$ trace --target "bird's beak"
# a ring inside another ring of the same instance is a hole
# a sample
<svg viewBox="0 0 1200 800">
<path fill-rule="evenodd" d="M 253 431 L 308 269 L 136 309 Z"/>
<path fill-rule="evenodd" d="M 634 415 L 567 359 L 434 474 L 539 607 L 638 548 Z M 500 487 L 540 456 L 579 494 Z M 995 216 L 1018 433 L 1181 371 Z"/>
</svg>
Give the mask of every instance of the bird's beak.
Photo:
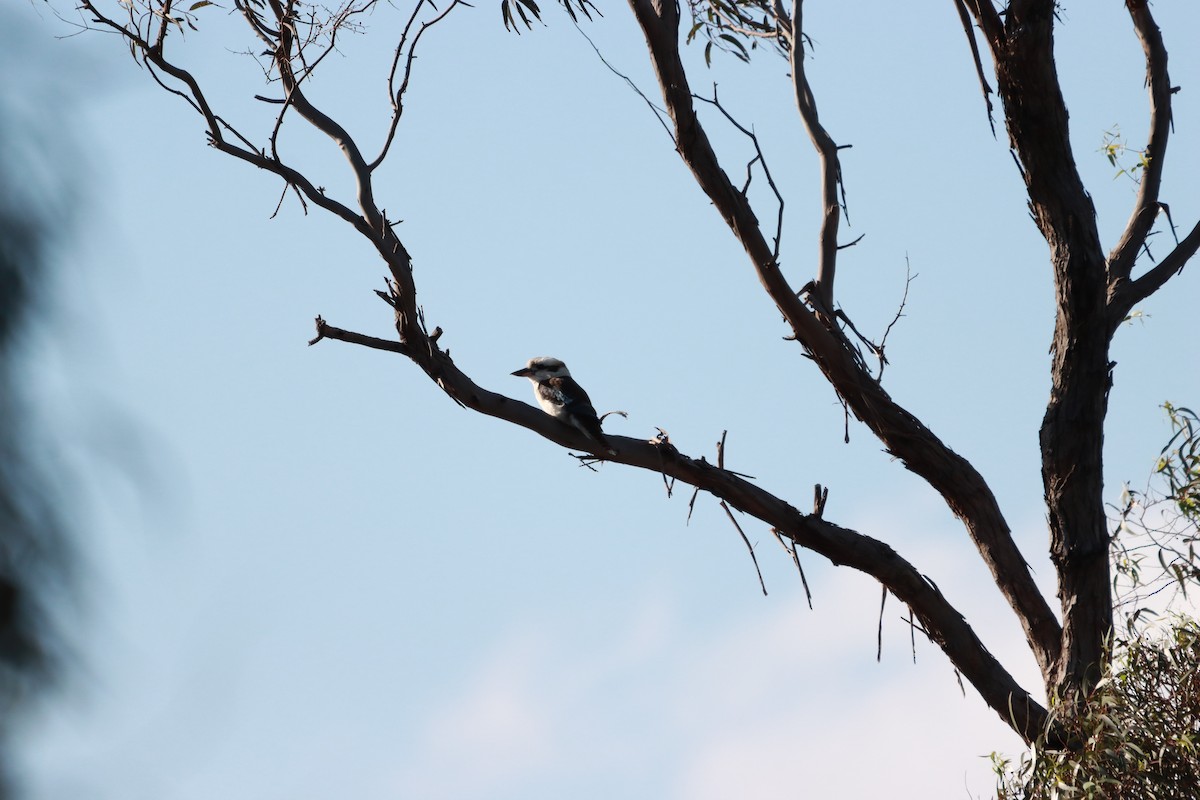
<svg viewBox="0 0 1200 800">
<path fill-rule="evenodd" d="M 521 377 L 527 377 L 533 372 L 528 368 L 522 368 L 511 373 L 512 376 Z"/>
</svg>

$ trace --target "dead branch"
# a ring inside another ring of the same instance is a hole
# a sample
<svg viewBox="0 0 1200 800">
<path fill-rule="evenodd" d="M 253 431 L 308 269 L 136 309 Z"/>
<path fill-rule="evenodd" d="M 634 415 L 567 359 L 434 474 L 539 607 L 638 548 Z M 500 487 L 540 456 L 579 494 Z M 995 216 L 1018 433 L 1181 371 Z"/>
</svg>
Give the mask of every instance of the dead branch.
<svg viewBox="0 0 1200 800">
<path fill-rule="evenodd" d="M 664 109 L 654 103 L 630 77 L 616 69 L 606 58 L 595 43 L 579 24 L 573 13 L 571 18 L 578 33 L 585 39 L 601 62 L 609 71 L 622 80 L 643 100 L 654 115 L 659 124 L 675 145 L 674 134 L 665 118 L 667 113 Z"/>
<path fill-rule="evenodd" d="M 996 137 L 995 121 L 993 114 L 994 109 L 991 97 L 993 90 L 987 80 L 978 46 L 967 7 L 964 0 L 956 0 L 956 8 L 970 47 L 973 61 L 983 97 L 985 101 L 987 116 L 990 129 L 994 138 Z"/>
<path fill-rule="evenodd" d="M 822 487 L 820 483 L 814 486 L 814 493 L 813 516 L 819 518 L 823 518 L 826 504 L 828 497 L 828 487 Z"/>
<path fill-rule="evenodd" d="M 395 353 L 408 357 L 412 357 L 409 348 L 397 341 L 383 339 L 342 329 L 330 325 L 319 315 L 315 321 L 317 335 L 307 343 L 310 347 L 325 339 L 330 339 Z"/>
<path fill-rule="evenodd" d="M 881 382 L 887 362 L 885 350 L 887 340 L 894 327 L 903 316 L 912 282 L 917 276 L 911 273 L 911 266 L 907 254 L 905 258 L 906 268 L 906 279 L 902 297 L 895 315 L 886 327 L 877 349 L 877 353 L 879 360 L 879 369 L 878 377 Z"/>
<path fill-rule="evenodd" d="M 881 662 L 882 650 L 882 633 L 884 613 L 888 595 L 888 591 L 886 587 L 881 587 L 881 600 L 877 630 L 877 663 Z"/>
<path fill-rule="evenodd" d="M 737 521 L 726 502 L 723 500 L 719 503 L 746 545 L 751 556 L 762 591 L 765 597 L 768 594 L 753 546 L 740 525 Z"/>
<path fill-rule="evenodd" d="M 778 264 L 781 245 L 785 205 L 784 199 L 772 175 L 758 138 L 755 132 L 738 122 L 719 101 L 716 83 L 713 84 L 713 96 L 711 100 L 698 95 L 693 95 L 694 99 L 710 104 L 717 108 L 730 124 L 750 140 L 757 155 L 747 165 L 747 178 L 741 192 L 746 197 L 750 185 L 753 164 L 758 163 L 776 200 L 777 208 L 775 233 L 773 239 L 772 255 Z"/>
<path fill-rule="evenodd" d="M 797 547 L 795 542 L 782 536 L 778 530 L 772 527 L 771 532 L 784 549 L 789 555 L 797 569 L 804 589 L 809 610 L 813 610 L 812 594 L 799 558 Z"/>
<path fill-rule="evenodd" d="M 384 142 L 378 155 L 367 165 L 370 171 L 377 169 L 384 161 L 389 151 L 404 112 L 403 100 L 409 86 L 416 57 L 416 47 L 421 37 L 427 30 L 443 20 L 455 7 L 467 4 L 459 0 L 453 0 L 437 16 L 421 25 L 408 48 L 402 80 L 399 87 L 395 88 L 395 78 L 402 55 L 413 25 L 426 4 L 433 5 L 426 0 L 418 0 L 410 16 L 403 29 L 394 52 L 394 56 L 388 77 L 389 100 L 393 110 Z"/>
</svg>

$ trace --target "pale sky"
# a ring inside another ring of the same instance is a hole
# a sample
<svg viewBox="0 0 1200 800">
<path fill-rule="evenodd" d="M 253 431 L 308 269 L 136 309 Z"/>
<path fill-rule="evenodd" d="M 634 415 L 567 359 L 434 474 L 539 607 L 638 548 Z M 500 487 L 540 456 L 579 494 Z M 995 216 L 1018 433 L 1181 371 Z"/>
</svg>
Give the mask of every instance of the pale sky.
<svg viewBox="0 0 1200 800">
<path fill-rule="evenodd" d="M 1019 743 L 933 646 L 918 638 L 914 665 L 902 606 L 888 601 L 881 662 L 875 662 L 880 587 L 809 553 L 803 560 L 816 607 L 809 612 L 795 569 L 764 526 L 743 518 L 771 594 L 763 597 L 743 543 L 715 501 L 703 495 L 687 524 L 688 487 L 668 498 L 658 475 L 609 464 L 592 473 L 535 434 L 459 409 L 404 358 L 330 341 L 307 348 L 318 313 L 337 326 L 388 336 L 391 313 L 374 295 L 386 270 L 348 227 L 289 198 L 273 221 L 280 182 L 207 148 L 200 119 L 136 68 L 114 36 L 75 36 L 38 1 L 9 8 L 29 51 L 54 63 L 73 105 L 65 112 L 85 164 L 80 226 L 61 266 L 53 313 L 34 351 L 38 399 L 62 446 L 84 567 L 70 611 L 79 659 L 70 682 L 27 727 L 18 749 L 31 800 L 318 800 L 615 798 L 990 797 L 990 751 L 1019 752 Z M 687 455 L 710 457 L 728 429 L 727 464 L 806 509 L 816 482 L 830 487 L 828 518 L 891 544 L 937 582 L 1003 663 L 1037 694 L 1036 669 L 1016 625 L 965 535 L 940 500 L 854 422 L 845 446 L 841 406 L 786 331 L 743 256 L 641 99 L 608 70 L 553 3 L 543 3 L 549 25 L 518 36 L 503 31 L 497 2 L 482 2 L 427 33 L 399 137 L 378 193 L 414 258 L 420 301 L 461 367 L 486 387 L 532 403 L 528 382 L 508 375 L 533 355 L 561 357 L 589 392 L 615 434 L 651 437 L 660 426 Z M 855 248 L 841 253 L 838 300 L 864 332 L 878 336 L 897 310 L 908 260 L 917 276 L 890 345 L 885 387 L 989 479 L 1039 580 L 1053 594 L 1038 469 L 1038 429 L 1047 393 L 1053 312 L 1049 266 L 1003 136 L 993 140 L 953 4 L 806 5 L 806 25 L 817 45 L 810 72 L 824 124 L 841 144 Z M 1067 3 L 1058 47 L 1077 157 L 1110 245 L 1124 225 L 1135 189 L 1099 152 L 1114 125 L 1135 145 L 1145 138 L 1144 64 L 1122 4 Z M 1145 318 L 1119 332 L 1106 447 L 1108 491 L 1143 484 L 1168 433 L 1159 404 L 1200 402 L 1195 337 L 1196 265 L 1142 307 Z M 787 199 L 783 267 L 796 287 L 812 276 L 818 201 L 816 160 L 789 98 L 784 62 L 762 52 L 750 67 L 722 57 L 706 75 L 696 46 L 694 88 L 716 80 L 729 111 L 756 129 Z M 1160 0 L 1153 8 L 1164 30 L 1178 93 L 1163 195 L 1181 228 L 1198 218 L 1200 11 L 1190 0 Z M 381 69 L 404 13 L 383 5 L 309 88 L 310 96 L 375 149 L 389 110 Z M 265 108 L 245 98 L 265 91 L 227 10 L 208 8 L 178 53 L 211 89 L 219 110 L 261 135 Z M 630 12 L 617 4 L 585 28 L 608 60 L 649 94 L 657 91 Z M 332 193 L 347 196 L 344 164 L 332 143 L 297 132 L 280 145 Z M 713 115 L 707 121 L 731 174 L 743 174 L 747 144 Z M 4 58 L 7 92 L 21 92 L 35 58 Z M 776 213 L 760 195 L 760 219 Z"/>
</svg>

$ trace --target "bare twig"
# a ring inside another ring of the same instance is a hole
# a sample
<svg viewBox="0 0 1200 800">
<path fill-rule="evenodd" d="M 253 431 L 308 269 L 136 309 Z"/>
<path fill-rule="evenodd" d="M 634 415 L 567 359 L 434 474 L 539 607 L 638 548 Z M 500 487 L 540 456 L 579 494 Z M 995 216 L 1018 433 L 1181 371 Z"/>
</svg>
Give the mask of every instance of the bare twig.
<svg viewBox="0 0 1200 800">
<path fill-rule="evenodd" d="M 879 380 L 882 381 L 883 373 L 888 362 L 885 353 L 886 343 L 893 328 L 904 315 L 904 311 L 912 282 L 917 276 L 912 274 L 910 261 L 906 253 L 905 261 L 906 267 L 906 279 L 903 294 L 896 313 L 887 326 L 877 348 L 877 353 L 879 360 Z"/>
<path fill-rule="evenodd" d="M 616 76 L 622 79 L 647 105 L 672 142 L 675 143 L 675 136 L 666 120 L 667 112 L 649 99 L 649 98 L 632 79 L 615 68 L 606 58 L 595 43 L 582 28 L 572 13 L 572 19 L 576 29 L 592 48 L 596 55 L 604 66 Z"/>
<path fill-rule="evenodd" d="M 818 483 L 814 487 L 814 493 L 813 516 L 819 519 L 823 517 L 828 496 L 828 488 Z"/>
<path fill-rule="evenodd" d="M 995 121 L 993 114 L 994 109 L 991 97 L 993 90 L 987 80 L 968 10 L 964 0 L 956 0 L 955 4 L 965 33 L 969 44 L 977 76 L 985 103 L 989 127 L 995 139 L 996 135 Z"/>
<path fill-rule="evenodd" d="M 716 83 L 714 83 L 712 100 L 693 94 L 693 98 L 711 105 L 718 109 L 728 122 L 751 141 L 756 154 L 747 165 L 747 178 L 742 190 L 743 197 L 747 193 L 751 180 L 751 169 L 756 162 L 760 165 L 766 180 L 776 200 L 777 209 L 775 233 L 773 241 L 772 256 L 777 264 L 780 253 L 783 225 L 785 201 L 771 173 L 756 133 L 740 123 L 729 113 L 719 101 Z"/>
<path fill-rule="evenodd" d="M 746 545 L 751 556 L 762 591 L 765 597 L 768 594 L 762 574 L 757 559 L 754 549 L 748 538 L 725 501 L 721 499 L 720 504 L 723 509 Z"/>
<path fill-rule="evenodd" d="M 804 589 L 808 606 L 811 610 L 813 609 L 812 594 L 799 558 L 798 549 L 796 543 L 790 539 L 783 536 L 776 528 L 772 527 L 771 532 L 784 549 L 789 555 L 797 569 Z"/>
<path fill-rule="evenodd" d="M 389 98 L 393 111 L 384 143 L 378 155 L 368 165 L 369 170 L 374 171 L 384 161 L 392 144 L 404 111 L 403 99 L 409 85 L 415 61 L 417 44 L 425 31 L 443 20 L 458 5 L 468 5 L 460 0 L 454 0 L 434 18 L 421 24 L 408 49 L 402 81 L 399 87 L 395 88 L 395 78 L 400 60 L 413 25 L 419 14 L 427 3 L 427 0 L 419 0 L 404 27 L 397 45 L 388 78 Z"/>
<path fill-rule="evenodd" d="M 917 656 L 915 648 L 915 636 L 916 628 L 914 620 L 913 610 L 910 606 L 908 609 L 909 612 L 906 620 L 909 624 L 910 632 L 910 645 L 912 660 L 915 665 L 917 661 Z"/>
<path fill-rule="evenodd" d="M 325 339 L 330 339 L 358 345 L 411 357 L 410 349 L 402 343 L 350 331 L 329 325 L 322 317 L 318 316 L 315 320 L 317 335 L 307 343 L 310 347 Z"/>
<path fill-rule="evenodd" d="M 881 589 L 881 601 L 880 608 L 877 631 L 877 663 L 881 661 L 882 651 L 882 631 L 884 612 L 888 595 L 888 591 L 885 585 Z"/>
</svg>

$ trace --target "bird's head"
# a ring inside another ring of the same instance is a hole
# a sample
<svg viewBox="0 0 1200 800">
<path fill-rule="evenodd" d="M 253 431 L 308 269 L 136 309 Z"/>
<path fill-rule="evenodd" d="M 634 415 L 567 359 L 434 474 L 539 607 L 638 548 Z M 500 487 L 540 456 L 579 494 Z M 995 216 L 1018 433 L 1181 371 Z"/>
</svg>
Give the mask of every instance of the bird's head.
<svg viewBox="0 0 1200 800">
<path fill-rule="evenodd" d="M 535 382 L 540 383 L 556 377 L 569 377 L 570 373 L 565 364 L 561 360 L 551 357 L 537 357 L 529 360 L 525 368 L 520 369 L 511 373 L 515 377 L 526 377 Z"/>
</svg>

